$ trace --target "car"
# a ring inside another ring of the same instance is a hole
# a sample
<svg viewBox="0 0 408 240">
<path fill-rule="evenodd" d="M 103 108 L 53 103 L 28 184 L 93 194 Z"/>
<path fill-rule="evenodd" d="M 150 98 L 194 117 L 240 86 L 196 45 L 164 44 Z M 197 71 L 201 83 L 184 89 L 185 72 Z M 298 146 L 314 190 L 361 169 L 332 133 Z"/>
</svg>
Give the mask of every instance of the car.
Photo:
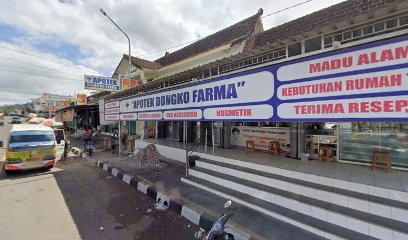
<svg viewBox="0 0 408 240">
<path fill-rule="evenodd" d="M 22 121 L 21 117 L 17 116 L 13 116 L 11 122 L 13 124 L 21 124 L 22 122 Z"/>
<path fill-rule="evenodd" d="M 55 165 L 57 156 L 57 148 L 58 146 L 53 129 L 49 127 L 41 125 L 21 124 L 19 125 L 14 125 L 9 133 L 9 140 L 5 152 L 5 165 L 4 163 L 6 174 L 11 171 L 35 169 L 40 168 L 51 168 Z"/>
</svg>

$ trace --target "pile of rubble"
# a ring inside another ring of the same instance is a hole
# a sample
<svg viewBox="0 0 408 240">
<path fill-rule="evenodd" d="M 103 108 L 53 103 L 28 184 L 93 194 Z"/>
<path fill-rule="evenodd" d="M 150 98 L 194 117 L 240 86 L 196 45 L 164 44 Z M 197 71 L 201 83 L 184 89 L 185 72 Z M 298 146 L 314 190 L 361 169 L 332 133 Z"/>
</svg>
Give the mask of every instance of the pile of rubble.
<svg viewBox="0 0 408 240">
<path fill-rule="evenodd" d="M 163 168 L 167 165 L 163 162 L 166 158 L 160 154 L 157 150 L 155 145 L 154 144 L 150 144 L 143 148 L 142 148 L 134 154 L 132 154 L 128 155 L 126 159 L 128 162 L 129 166 L 136 168 Z"/>
</svg>

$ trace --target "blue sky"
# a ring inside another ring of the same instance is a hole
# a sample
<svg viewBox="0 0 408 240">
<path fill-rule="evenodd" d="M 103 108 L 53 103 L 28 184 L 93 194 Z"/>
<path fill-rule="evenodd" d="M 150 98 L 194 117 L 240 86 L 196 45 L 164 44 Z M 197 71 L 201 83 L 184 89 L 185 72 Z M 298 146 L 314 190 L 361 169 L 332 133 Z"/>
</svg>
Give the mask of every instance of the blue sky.
<svg viewBox="0 0 408 240">
<path fill-rule="evenodd" d="M 12 42 L 14 38 L 15 39 L 21 37 L 24 33 L 25 32 L 21 31 L 10 25 L 0 23 L 0 41 L 8 42 Z"/>
</svg>

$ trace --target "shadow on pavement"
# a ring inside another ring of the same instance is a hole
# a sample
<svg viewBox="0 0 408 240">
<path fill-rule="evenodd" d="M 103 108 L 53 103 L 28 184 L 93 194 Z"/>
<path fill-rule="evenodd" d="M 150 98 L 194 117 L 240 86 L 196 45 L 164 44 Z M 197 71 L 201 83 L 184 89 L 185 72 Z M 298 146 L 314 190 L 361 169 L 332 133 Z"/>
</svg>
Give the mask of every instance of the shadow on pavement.
<svg viewBox="0 0 408 240">
<path fill-rule="evenodd" d="M 54 172 L 53 174 L 82 239 L 175 239 L 195 239 L 193 236 L 198 229 L 185 219 L 178 215 L 170 211 L 157 211 L 154 207 L 155 202 L 145 195 L 138 192 L 130 186 L 122 182 L 95 167 L 95 164 L 83 159 L 73 157 L 59 166 L 65 171 Z"/>
</svg>

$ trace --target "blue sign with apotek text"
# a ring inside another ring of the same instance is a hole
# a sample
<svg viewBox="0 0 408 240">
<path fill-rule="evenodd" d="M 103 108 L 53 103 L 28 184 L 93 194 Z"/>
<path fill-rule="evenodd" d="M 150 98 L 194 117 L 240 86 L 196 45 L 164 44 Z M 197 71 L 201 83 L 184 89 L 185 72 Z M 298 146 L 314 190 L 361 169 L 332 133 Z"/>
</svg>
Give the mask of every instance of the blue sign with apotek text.
<svg viewBox="0 0 408 240">
<path fill-rule="evenodd" d="M 84 88 L 87 89 L 97 90 L 112 91 L 119 91 L 120 89 L 120 82 L 119 80 L 106 77 L 97 76 L 89 75 L 84 75 Z"/>
</svg>

